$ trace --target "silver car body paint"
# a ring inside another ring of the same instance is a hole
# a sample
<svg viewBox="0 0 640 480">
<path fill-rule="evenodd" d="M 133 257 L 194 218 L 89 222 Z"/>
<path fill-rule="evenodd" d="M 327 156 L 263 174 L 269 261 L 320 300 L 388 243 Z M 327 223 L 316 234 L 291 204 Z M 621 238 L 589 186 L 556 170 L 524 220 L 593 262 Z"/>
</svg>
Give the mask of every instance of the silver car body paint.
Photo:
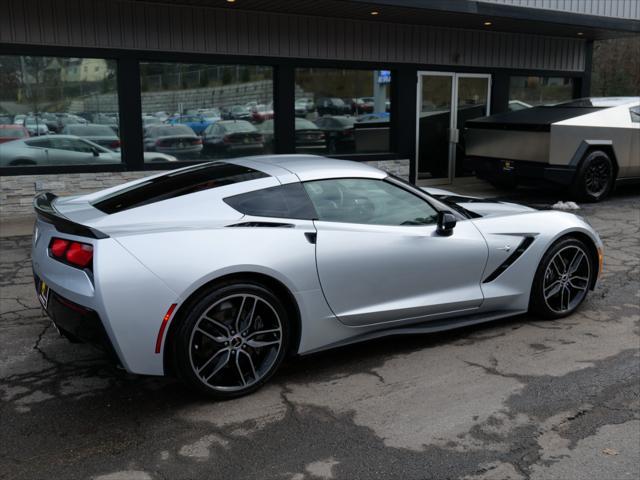
<svg viewBox="0 0 640 480">
<path fill-rule="evenodd" d="M 298 353 L 303 354 L 378 336 L 442 330 L 527 312 L 532 280 L 544 251 L 559 237 L 575 231 L 586 235 L 598 249 L 603 246 L 596 232 L 577 216 L 564 212 L 535 210 L 524 207 L 473 219 L 460 219 L 450 237 L 436 235 L 434 226 L 378 226 L 286 219 L 291 228 L 253 228 L 229 226 L 239 222 L 266 221 L 282 222 L 283 218 L 273 219 L 243 215 L 221 200 L 229 196 L 281 184 L 327 178 L 387 178 L 387 173 L 363 164 L 311 156 L 294 155 L 244 158 L 226 161 L 263 171 L 270 176 L 184 195 L 108 215 L 94 208 L 90 202 L 149 179 L 142 179 L 88 195 L 56 199 L 54 206 L 65 217 L 108 234 L 109 238 L 97 239 L 61 234 L 49 223 L 37 219 L 38 236 L 32 250 L 34 272 L 59 294 L 98 313 L 125 369 L 136 374 L 164 375 L 163 353 L 156 354 L 154 350 L 162 319 L 172 304 L 180 306 L 199 288 L 216 279 L 235 273 L 265 274 L 283 284 L 296 300 L 301 322 Z M 94 276 L 50 258 L 47 247 L 54 235 L 94 245 Z M 505 271 L 492 282 L 482 281 L 504 261 L 526 236 L 534 237 L 532 245 Z M 317 233 L 317 243 L 310 243 L 304 233 Z"/>
</svg>

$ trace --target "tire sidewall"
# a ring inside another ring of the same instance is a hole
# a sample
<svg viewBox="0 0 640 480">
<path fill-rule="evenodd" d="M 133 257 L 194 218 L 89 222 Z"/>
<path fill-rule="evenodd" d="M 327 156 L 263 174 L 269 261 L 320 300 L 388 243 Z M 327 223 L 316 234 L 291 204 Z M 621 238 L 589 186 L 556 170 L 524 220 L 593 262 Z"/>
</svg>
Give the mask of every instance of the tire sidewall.
<svg viewBox="0 0 640 480">
<path fill-rule="evenodd" d="M 277 371 L 288 351 L 290 343 L 291 327 L 288 313 L 282 303 L 270 290 L 259 284 L 247 282 L 239 282 L 230 284 L 208 288 L 190 304 L 189 311 L 184 314 L 174 336 L 172 348 L 174 368 L 179 378 L 193 388 L 202 393 L 216 399 L 230 399 L 246 395 L 255 391 L 264 385 Z M 277 358 L 267 374 L 254 384 L 244 389 L 231 392 L 216 390 L 204 384 L 192 369 L 190 355 L 189 356 L 191 334 L 202 314 L 215 303 L 223 298 L 243 293 L 259 296 L 270 304 L 276 311 L 280 319 L 282 330 L 282 344 Z"/>
<path fill-rule="evenodd" d="M 590 265 L 588 285 L 592 285 L 595 265 L 594 260 L 590 254 L 590 250 L 584 242 L 574 237 L 566 237 L 558 240 L 546 251 L 541 260 L 536 271 L 533 282 L 531 291 L 529 311 L 545 319 L 556 319 L 563 318 L 572 314 L 579 309 L 583 302 L 587 298 L 590 287 L 587 287 L 587 292 L 579 304 L 571 310 L 565 312 L 559 313 L 549 308 L 544 298 L 544 289 L 543 291 L 544 277 L 549 263 L 553 258 L 557 252 L 566 247 L 571 245 L 578 246 L 586 253 Z"/>
</svg>

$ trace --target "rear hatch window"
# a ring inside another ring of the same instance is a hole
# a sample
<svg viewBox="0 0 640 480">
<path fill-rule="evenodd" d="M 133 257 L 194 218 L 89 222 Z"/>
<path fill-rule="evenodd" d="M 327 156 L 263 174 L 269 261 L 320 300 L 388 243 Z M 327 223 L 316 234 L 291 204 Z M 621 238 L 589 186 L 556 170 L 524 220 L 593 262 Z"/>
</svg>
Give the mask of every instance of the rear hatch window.
<svg viewBox="0 0 640 480">
<path fill-rule="evenodd" d="M 266 173 L 246 167 L 222 162 L 217 162 L 196 166 L 160 176 L 135 185 L 98 200 L 91 205 L 105 213 L 110 214 L 197 192 L 251 180 L 268 177 Z"/>
</svg>

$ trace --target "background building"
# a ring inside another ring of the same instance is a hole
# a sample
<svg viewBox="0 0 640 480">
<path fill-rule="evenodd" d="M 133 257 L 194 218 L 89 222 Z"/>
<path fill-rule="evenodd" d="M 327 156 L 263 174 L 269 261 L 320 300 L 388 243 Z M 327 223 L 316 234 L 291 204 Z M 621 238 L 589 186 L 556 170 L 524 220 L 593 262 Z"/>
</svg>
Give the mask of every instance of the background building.
<svg viewBox="0 0 640 480">
<path fill-rule="evenodd" d="M 24 126 L 31 134 L 73 132 L 73 136 L 42 136 L 0 144 L 0 217 L 29 213 L 32 195 L 43 189 L 62 194 L 92 190 L 144 175 L 150 170 L 174 168 L 194 162 L 243 154 L 311 152 L 369 162 L 422 184 L 446 183 L 473 173 L 465 163 L 462 129 L 469 118 L 589 95 L 593 40 L 640 35 L 640 2 L 633 0 L 304 0 L 177 0 L 172 2 L 149 0 L 0 0 L 0 124 Z M 98 141 L 116 152 L 92 148 L 83 138 Z M 9 127 L 0 127 L 0 134 L 7 138 Z"/>
</svg>

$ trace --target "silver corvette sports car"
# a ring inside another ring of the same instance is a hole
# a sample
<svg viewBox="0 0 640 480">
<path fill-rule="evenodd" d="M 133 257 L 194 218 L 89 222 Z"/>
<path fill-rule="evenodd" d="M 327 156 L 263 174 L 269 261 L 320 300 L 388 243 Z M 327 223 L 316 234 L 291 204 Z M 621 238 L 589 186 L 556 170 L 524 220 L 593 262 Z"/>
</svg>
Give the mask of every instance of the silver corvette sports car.
<svg viewBox="0 0 640 480">
<path fill-rule="evenodd" d="M 246 394 L 262 386 L 273 374 L 287 354 L 304 354 L 386 335 L 415 334 L 450 329 L 531 311 L 543 317 L 558 318 L 572 313 L 594 287 L 602 267 L 602 244 L 596 232 L 579 216 L 457 196 L 445 191 L 426 192 L 365 164 L 309 156 L 293 155 L 253 157 L 203 164 L 152 176 L 88 195 L 64 198 L 45 193 L 35 198 L 36 221 L 32 257 L 37 296 L 60 332 L 70 339 L 100 343 L 129 372 L 154 375 L 175 374 L 189 384 L 213 396 L 225 398 Z"/>
</svg>

